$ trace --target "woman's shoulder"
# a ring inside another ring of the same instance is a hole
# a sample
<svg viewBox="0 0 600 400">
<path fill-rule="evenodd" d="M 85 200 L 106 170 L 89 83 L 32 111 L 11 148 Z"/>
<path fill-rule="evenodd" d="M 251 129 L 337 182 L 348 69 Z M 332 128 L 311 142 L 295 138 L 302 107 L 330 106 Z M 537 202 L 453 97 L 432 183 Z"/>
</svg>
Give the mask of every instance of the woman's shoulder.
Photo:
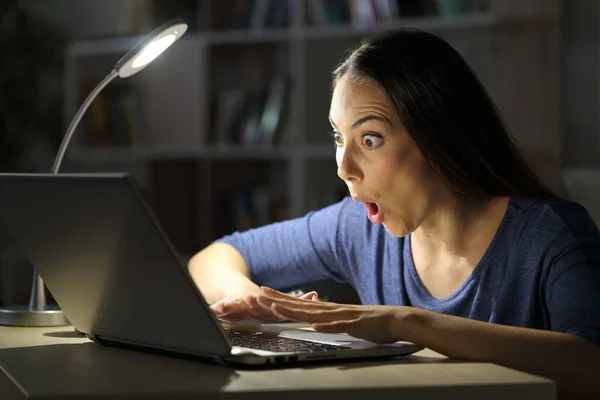
<svg viewBox="0 0 600 400">
<path fill-rule="evenodd" d="M 354 202 L 351 197 L 344 197 L 344 198 L 332 204 L 326 206 L 318 210 L 309 212 L 307 216 L 311 218 L 317 218 L 325 220 L 329 223 L 333 224 L 341 222 L 355 221 L 366 213 L 364 207 L 361 203 Z"/>
<path fill-rule="evenodd" d="M 516 219 L 520 220 L 521 229 L 542 239 L 559 236 L 565 240 L 572 239 L 591 239 L 600 242 L 600 233 L 596 224 L 584 206 L 576 202 L 556 197 L 552 198 L 540 198 L 520 196 L 512 196 L 509 202 L 509 213 Z"/>
<path fill-rule="evenodd" d="M 384 242 L 391 237 L 382 224 L 373 224 L 367 217 L 367 212 L 364 205 L 360 202 L 356 202 L 350 197 L 345 197 L 344 199 L 319 211 L 323 215 L 327 215 L 326 219 L 318 218 L 322 219 L 322 223 L 329 228 L 335 227 L 337 232 L 336 235 L 339 240 L 347 246 L 352 247 L 362 247 L 360 248 L 379 247 Z"/>
</svg>

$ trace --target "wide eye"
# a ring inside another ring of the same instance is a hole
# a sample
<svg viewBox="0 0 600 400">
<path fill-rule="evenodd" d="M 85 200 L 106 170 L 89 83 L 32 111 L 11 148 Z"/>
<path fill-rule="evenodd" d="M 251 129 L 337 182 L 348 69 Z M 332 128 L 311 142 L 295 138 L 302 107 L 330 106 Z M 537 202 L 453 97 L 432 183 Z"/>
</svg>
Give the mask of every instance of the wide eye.
<svg viewBox="0 0 600 400">
<path fill-rule="evenodd" d="M 332 136 L 333 136 L 335 146 L 342 146 L 343 144 L 343 138 L 341 134 L 339 132 L 335 131 L 334 131 Z"/>
<path fill-rule="evenodd" d="M 378 134 L 364 134 L 362 142 L 367 148 L 371 149 L 375 148 L 379 146 L 382 140 L 382 137 Z"/>
</svg>

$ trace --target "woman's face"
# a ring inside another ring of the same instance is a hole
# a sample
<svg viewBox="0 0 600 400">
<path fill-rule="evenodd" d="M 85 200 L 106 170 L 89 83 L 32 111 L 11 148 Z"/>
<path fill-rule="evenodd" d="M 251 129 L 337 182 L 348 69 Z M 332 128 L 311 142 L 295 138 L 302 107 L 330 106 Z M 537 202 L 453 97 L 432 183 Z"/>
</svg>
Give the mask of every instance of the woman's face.
<svg viewBox="0 0 600 400">
<path fill-rule="evenodd" d="M 429 166 L 418 147 L 403 126 L 395 110 L 382 89 L 367 80 L 358 80 L 342 76 L 334 88 L 330 110 L 330 117 L 336 148 L 336 160 L 338 168 L 338 175 L 346 184 L 353 199 L 362 202 L 365 206 L 369 220 L 374 223 L 382 223 L 390 234 L 397 237 L 405 236 L 419 227 L 428 211 L 433 204 L 440 179 Z"/>
</svg>

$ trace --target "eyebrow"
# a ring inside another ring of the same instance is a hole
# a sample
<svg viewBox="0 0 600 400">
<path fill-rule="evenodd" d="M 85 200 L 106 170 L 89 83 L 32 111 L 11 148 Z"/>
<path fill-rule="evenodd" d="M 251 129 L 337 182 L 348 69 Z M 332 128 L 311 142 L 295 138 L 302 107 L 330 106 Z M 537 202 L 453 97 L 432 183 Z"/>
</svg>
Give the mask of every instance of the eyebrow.
<svg viewBox="0 0 600 400">
<path fill-rule="evenodd" d="M 382 116 L 374 115 L 368 115 L 361 118 L 354 122 L 351 126 L 351 128 L 355 128 L 369 121 L 374 120 L 379 121 L 389 126 L 391 126 L 391 122 L 386 118 Z M 333 127 L 337 128 L 336 124 L 335 124 L 331 118 L 331 116 L 328 117 L 330 123 Z"/>
</svg>

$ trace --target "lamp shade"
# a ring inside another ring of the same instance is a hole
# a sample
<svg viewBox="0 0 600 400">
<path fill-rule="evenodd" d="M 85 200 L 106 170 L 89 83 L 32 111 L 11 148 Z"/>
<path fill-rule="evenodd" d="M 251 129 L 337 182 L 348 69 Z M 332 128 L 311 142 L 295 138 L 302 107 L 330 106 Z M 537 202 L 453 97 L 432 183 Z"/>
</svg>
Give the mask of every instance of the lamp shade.
<svg viewBox="0 0 600 400">
<path fill-rule="evenodd" d="M 125 78 L 133 75 L 140 71 L 183 35 L 187 29 L 187 25 L 181 18 L 177 18 L 163 24 L 150 33 L 142 42 L 130 51 L 117 62 L 115 68 L 120 78 Z"/>
</svg>

